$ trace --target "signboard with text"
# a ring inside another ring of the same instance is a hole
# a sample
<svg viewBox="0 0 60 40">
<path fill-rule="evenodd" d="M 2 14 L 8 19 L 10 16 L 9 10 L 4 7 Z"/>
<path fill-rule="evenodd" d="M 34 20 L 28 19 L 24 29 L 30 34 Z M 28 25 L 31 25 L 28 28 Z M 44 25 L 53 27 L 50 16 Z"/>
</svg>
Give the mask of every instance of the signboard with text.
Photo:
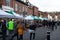
<svg viewBox="0 0 60 40">
<path fill-rule="evenodd" d="M 2 5 L 2 10 L 7 11 L 14 11 L 14 9 L 8 6 L 6 6 Z"/>
</svg>

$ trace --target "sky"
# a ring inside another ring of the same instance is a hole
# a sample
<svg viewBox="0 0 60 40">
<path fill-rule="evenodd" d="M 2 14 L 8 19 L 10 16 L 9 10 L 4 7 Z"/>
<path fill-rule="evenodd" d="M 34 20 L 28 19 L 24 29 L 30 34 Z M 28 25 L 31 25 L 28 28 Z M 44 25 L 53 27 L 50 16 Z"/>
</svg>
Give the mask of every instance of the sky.
<svg viewBox="0 0 60 40">
<path fill-rule="evenodd" d="M 50 12 L 56 12 L 56 11 L 60 12 L 60 0 L 29 0 L 30 3 L 38 7 L 40 11 L 47 12 L 45 11 Z"/>
</svg>

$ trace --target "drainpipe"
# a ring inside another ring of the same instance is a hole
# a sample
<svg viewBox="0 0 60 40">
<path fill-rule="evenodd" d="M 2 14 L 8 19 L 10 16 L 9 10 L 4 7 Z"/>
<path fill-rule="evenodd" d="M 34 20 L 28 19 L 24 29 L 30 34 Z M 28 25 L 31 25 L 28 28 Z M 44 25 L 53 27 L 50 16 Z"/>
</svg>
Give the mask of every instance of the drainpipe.
<svg viewBox="0 0 60 40">
<path fill-rule="evenodd" d="M 34 5 L 33 7 L 33 16 L 34 14 Z"/>
</svg>

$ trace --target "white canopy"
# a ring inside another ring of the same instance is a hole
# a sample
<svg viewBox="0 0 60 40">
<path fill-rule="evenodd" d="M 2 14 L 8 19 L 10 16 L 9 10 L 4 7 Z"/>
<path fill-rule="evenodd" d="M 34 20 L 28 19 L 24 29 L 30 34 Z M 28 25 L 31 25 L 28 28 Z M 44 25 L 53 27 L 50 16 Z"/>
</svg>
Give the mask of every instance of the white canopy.
<svg viewBox="0 0 60 40">
<path fill-rule="evenodd" d="M 56 14 L 55 16 L 55 21 L 57 21 L 58 20 L 58 16 Z"/>
<path fill-rule="evenodd" d="M 34 18 L 30 15 L 26 17 L 25 16 L 25 20 L 34 20 Z"/>
<path fill-rule="evenodd" d="M 13 15 L 6 12 L 0 9 L 0 18 L 2 18 L 7 17 L 5 18 L 13 17 Z"/>
<path fill-rule="evenodd" d="M 50 16 L 50 20 L 53 20 L 52 16 Z"/>
<path fill-rule="evenodd" d="M 23 18 L 23 15 L 20 15 L 14 12 L 13 13 L 16 19 L 17 18 Z"/>
<path fill-rule="evenodd" d="M 53 20 L 52 15 L 51 17 L 48 13 L 48 20 Z"/>
</svg>

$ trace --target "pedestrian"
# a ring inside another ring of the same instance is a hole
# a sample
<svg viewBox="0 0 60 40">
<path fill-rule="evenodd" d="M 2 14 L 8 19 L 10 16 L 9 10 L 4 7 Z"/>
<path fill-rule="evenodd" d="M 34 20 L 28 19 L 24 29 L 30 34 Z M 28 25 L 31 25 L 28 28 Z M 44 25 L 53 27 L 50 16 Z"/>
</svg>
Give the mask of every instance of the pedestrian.
<svg viewBox="0 0 60 40">
<path fill-rule="evenodd" d="M 19 21 L 15 20 L 14 32 L 14 35 L 12 36 L 12 40 L 15 38 L 13 37 L 17 37 L 17 40 L 18 40 L 18 31 L 17 26 L 19 23 Z"/>
<path fill-rule="evenodd" d="M 32 40 L 32 36 L 33 38 L 33 40 L 35 39 L 35 35 L 36 25 L 35 26 L 34 21 L 30 21 L 29 30 L 30 36 L 30 40 Z"/>
<path fill-rule="evenodd" d="M 51 21 L 51 26 L 53 32 L 54 30 L 54 25 L 55 25 L 54 21 Z"/>
<path fill-rule="evenodd" d="M 57 29 L 57 21 L 55 21 L 55 29 Z"/>
<path fill-rule="evenodd" d="M 23 40 L 23 39 L 24 27 L 23 23 L 20 21 L 17 26 L 18 34 L 18 39 L 16 40 Z"/>
<path fill-rule="evenodd" d="M 9 40 L 14 40 L 12 39 L 14 28 L 14 21 L 11 20 L 13 19 L 9 20 L 8 24 L 8 28 L 9 36 Z"/>
<path fill-rule="evenodd" d="M 1 26 L 2 34 L 2 40 L 6 40 L 6 30 L 7 32 L 6 24 L 6 20 L 1 20 L 1 24 L 2 28 Z"/>
</svg>

